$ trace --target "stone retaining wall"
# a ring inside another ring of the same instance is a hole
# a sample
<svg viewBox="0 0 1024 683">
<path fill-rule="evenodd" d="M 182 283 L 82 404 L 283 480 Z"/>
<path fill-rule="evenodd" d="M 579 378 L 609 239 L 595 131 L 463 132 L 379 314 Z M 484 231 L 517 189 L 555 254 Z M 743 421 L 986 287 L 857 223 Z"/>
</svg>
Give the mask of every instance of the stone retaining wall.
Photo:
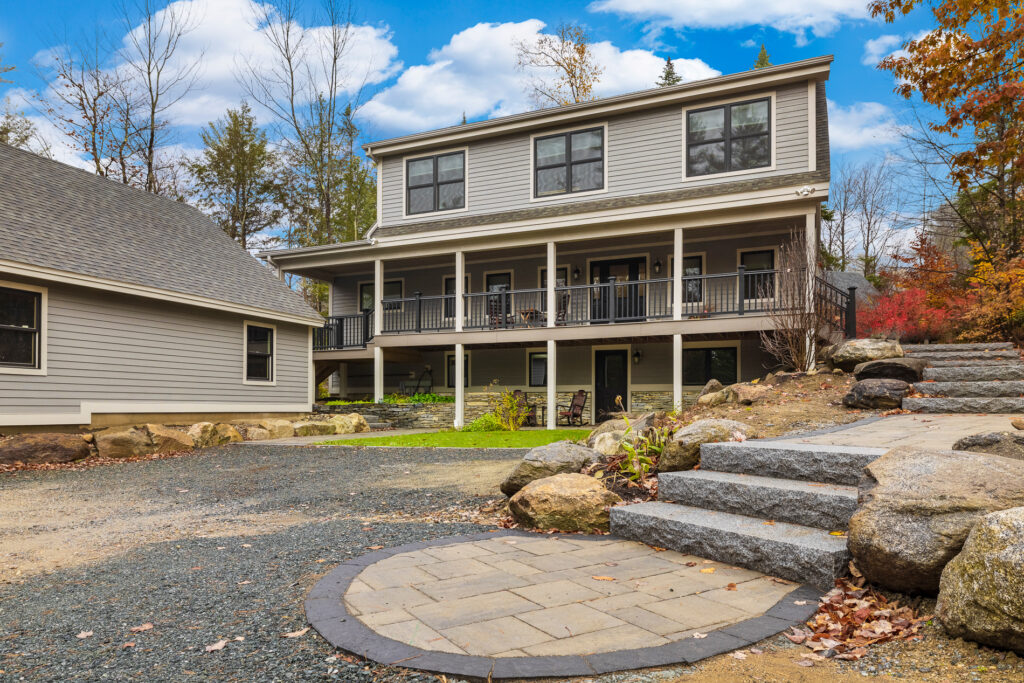
<svg viewBox="0 0 1024 683">
<path fill-rule="evenodd" d="M 653 411 L 668 411 L 673 409 L 673 395 L 672 391 L 633 391 L 631 394 L 630 408 L 632 413 L 645 413 Z M 691 402 L 685 394 L 683 398 L 684 403 Z"/>
</svg>

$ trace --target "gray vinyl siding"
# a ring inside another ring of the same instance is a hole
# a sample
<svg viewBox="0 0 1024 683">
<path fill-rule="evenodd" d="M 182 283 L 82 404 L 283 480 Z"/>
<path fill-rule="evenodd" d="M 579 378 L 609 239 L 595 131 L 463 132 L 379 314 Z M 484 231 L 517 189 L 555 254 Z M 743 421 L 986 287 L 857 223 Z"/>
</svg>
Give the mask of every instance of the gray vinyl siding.
<svg viewBox="0 0 1024 683">
<path fill-rule="evenodd" d="M 256 404 L 308 404 L 308 326 L 262 320 L 276 326 L 276 386 L 243 384 L 243 320 L 262 321 L 239 315 L 53 283 L 32 282 L 48 288 L 47 326 L 44 338 L 47 350 L 47 372 L 46 376 L 0 374 L 0 414 L 78 413 L 82 401 L 217 403 L 237 403 L 239 413 Z"/>
<path fill-rule="evenodd" d="M 530 140 L 533 135 L 543 134 L 545 130 L 493 138 L 471 143 L 468 150 L 467 211 L 437 213 L 436 219 L 476 215 L 605 197 L 628 196 L 747 179 L 784 175 L 808 171 L 808 83 L 798 83 L 775 89 L 776 105 L 772 121 L 776 144 L 776 169 L 735 176 L 683 180 L 682 137 L 683 123 L 682 106 L 674 105 L 581 123 L 573 128 L 582 128 L 607 123 L 606 159 L 608 166 L 608 179 L 606 192 L 563 196 L 531 202 Z M 382 159 L 382 225 L 396 225 L 429 221 L 436 216 L 427 213 L 404 218 L 403 156 L 394 155 Z M 687 106 L 713 105 L 716 99 Z M 763 92 L 751 92 L 751 98 L 759 96 Z"/>
</svg>

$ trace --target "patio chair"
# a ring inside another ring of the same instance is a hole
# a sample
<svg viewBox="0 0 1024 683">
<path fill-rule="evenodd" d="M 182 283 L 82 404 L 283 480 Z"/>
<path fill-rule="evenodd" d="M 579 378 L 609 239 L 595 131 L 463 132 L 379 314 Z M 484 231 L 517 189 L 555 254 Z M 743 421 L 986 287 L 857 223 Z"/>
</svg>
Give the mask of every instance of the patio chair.
<svg viewBox="0 0 1024 683">
<path fill-rule="evenodd" d="M 512 393 L 516 400 L 521 413 L 525 411 L 526 417 L 524 423 L 528 426 L 537 426 L 536 405 L 530 405 L 527 400 L 526 396 L 522 390 L 516 390 Z"/>
<path fill-rule="evenodd" d="M 574 393 L 569 404 L 558 405 L 558 420 L 566 420 L 566 425 L 570 426 L 575 423 L 579 426 L 583 426 L 583 413 L 587 398 L 587 392 L 583 388 Z"/>
<path fill-rule="evenodd" d="M 566 322 L 570 305 L 571 292 L 560 292 L 557 299 L 556 318 L 556 324 Z"/>
</svg>

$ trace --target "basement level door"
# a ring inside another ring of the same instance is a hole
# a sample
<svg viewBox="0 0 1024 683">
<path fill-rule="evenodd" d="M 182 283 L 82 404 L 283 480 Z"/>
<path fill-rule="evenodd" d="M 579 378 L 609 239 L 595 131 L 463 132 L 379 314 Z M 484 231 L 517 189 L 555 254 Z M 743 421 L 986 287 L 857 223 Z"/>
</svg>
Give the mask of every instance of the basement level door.
<svg viewBox="0 0 1024 683">
<path fill-rule="evenodd" d="M 594 373 L 596 421 L 600 422 L 609 419 L 612 413 L 617 412 L 628 406 L 628 367 L 629 355 L 627 350 L 623 349 L 613 350 L 596 350 Z M 616 399 L 621 395 L 623 407 L 617 406 Z"/>
</svg>

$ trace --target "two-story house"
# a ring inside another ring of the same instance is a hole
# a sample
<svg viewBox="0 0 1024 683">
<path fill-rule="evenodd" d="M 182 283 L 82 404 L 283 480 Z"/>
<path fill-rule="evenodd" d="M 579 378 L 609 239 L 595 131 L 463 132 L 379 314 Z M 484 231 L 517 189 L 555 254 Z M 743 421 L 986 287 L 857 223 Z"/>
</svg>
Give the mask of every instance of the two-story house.
<svg viewBox="0 0 1024 683">
<path fill-rule="evenodd" d="M 465 406 L 480 407 L 479 395 L 495 384 L 525 390 L 552 427 L 557 405 L 582 388 L 588 396 L 586 415 L 596 420 L 617 409 L 617 397 L 627 409 L 672 408 L 713 377 L 727 384 L 761 375 L 773 362 L 761 349 L 759 332 L 773 323 L 765 313 L 774 288 L 780 247 L 795 234 L 805 237 L 813 263 L 821 210 L 829 189 L 829 154 L 825 86 L 831 56 L 383 140 L 363 147 L 378 171 L 378 221 L 362 241 L 263 253 L 277 269 L 330 283 L 330 319 L 314 340 L 318 379 L 337 371 L 343 396 L 425 391 L 451 392 L 456 398 L 456 426 L 472 418 Z"/>
</svg>

